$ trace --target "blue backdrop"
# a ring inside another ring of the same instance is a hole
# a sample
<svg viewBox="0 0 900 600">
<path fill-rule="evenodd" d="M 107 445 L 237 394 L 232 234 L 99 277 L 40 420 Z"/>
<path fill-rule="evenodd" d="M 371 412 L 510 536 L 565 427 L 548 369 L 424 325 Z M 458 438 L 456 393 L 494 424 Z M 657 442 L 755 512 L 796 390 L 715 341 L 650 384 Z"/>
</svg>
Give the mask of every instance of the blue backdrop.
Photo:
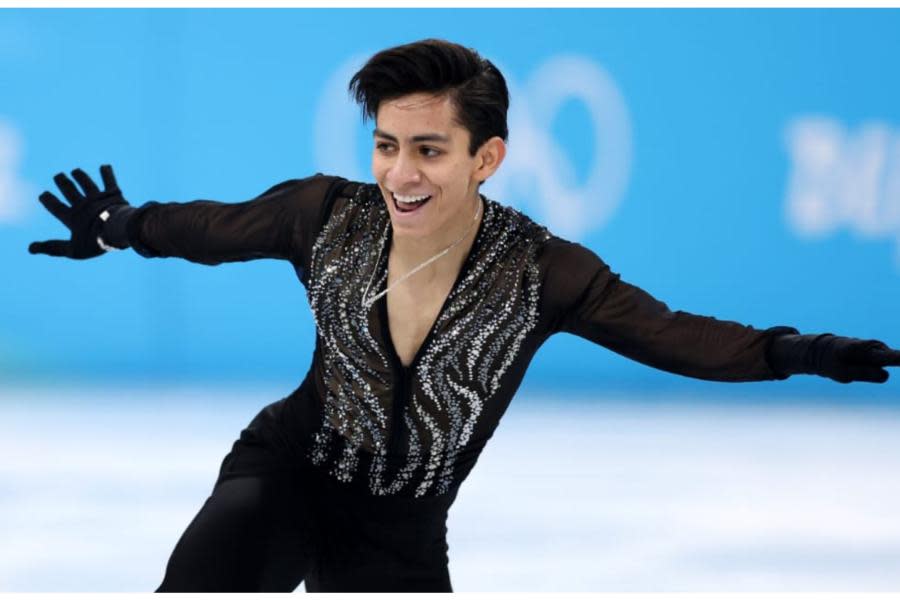
<svg viewBox="0 0 900 600">
<path fill-rule="evenodd" d="M 475 48 L 502 68 L 511 88 L 510 141 L 508 160 L 483 192 L 524 211 L 559 234 L 591 247 L 621 275 L 675 308 L 764 327 L 783 323 L 807 331 L 879 338 L 900 346 L 900 326 L 894 312 L 900 290 L 900 82 L 894 74 L 900 53 L 900 13 L 895 10 L 612 10 L 599 9 L 415 10 L 8 10 L 0 11 L 0 378 L 7 382 L 75 379 L 273 381 L 298 384 L 309 364 L 315 334 L 304 291 L 288 264 L 266 260 L 209 267 L 172 259 L 146 260 L 128 251 L 82 262 L 28 255 L 29 241 L 63 237 L 66 230 L 35 201 L 59 171 L 113 164 L 125 195 L 134 204 L 204 198 L 233 202 L 249 198 L 280 181 L 321 171 L 367 180 L 371 135 L 345 93 L 349 75 L 378 49 L 427 37 L 443 37 Z M 720 386 L 654 371 L 571 335 L 553 337 L 537 355 L 524 385 L 537 388 L 619 386 Z M 796 377 L 786 382 L 738 386 L 776 394 L 806 390 L 841 393 L 838 383 Z M 868 391 L 897 394 L 898 376 Z"/>
</svg>

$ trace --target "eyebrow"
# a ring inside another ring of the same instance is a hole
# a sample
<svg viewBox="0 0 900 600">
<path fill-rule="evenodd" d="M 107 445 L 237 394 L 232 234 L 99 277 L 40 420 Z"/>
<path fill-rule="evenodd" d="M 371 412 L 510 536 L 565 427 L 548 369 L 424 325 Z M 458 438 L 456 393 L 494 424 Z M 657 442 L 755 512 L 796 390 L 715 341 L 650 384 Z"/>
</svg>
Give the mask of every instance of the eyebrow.
<svg viewBox="0 0 900 600">
<path fill-rule="evenodd" d="M 408 139 L 411 143 L 426 142 L 435 142 L 450 143 L 450 139 L 449 136 L 437 133 L 429 133 L 409 137 Z M 376 127 L 373 131 L 373 137 L 382 137 L 394 142 L 398 141 L 397 137 L 381 130 Z"/>
</svg>

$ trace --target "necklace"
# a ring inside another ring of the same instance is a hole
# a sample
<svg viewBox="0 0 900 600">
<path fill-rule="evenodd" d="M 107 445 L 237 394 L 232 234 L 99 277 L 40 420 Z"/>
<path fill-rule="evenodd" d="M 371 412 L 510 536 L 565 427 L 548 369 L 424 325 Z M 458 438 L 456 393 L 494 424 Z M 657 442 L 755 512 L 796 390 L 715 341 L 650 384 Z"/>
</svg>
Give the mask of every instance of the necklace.
<svg viewBox="0 0 900 600">
<path fill-rule="evenodd" d="M 479 202 L 472 220 L 461 236 L 446 248 L 415 267 L 385 289 L 374 296 L 369 297 L 369 291 L 376 269 L 374 269 L 363 295 L 362 302 L 362 308 L 369 309 L 373 303 L 386 294 L 393 288 L 423 268 L 445 255 L 465 238 L 471 230 L 477 220 L 480 213 L 482 202 Z M 375 266 L 379 264 L 384 244 L 381 244 Z M 383 237 L 386 237 L 390 221 L 385 226 Z"/>
</svg>

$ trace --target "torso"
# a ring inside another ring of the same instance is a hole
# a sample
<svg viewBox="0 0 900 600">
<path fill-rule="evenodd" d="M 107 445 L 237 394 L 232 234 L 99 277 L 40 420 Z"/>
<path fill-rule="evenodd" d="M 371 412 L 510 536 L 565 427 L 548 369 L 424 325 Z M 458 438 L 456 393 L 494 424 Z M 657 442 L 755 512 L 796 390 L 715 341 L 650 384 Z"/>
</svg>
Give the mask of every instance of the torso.
<svg viewBox="0 0 900 600">
<path fill-rule="evenodd" d="M 336 204 L 313 245 L 307 293 L 319 334 L 309 390 L 322 398 L 317 401 L 298 400 L 293 410 L 318 422 L 305 436 L 310 463 L 328 470 L 338 481 L 362 483 L 373 495 L 439 496 L 454 490 L 467 474 L 517 388 L 525 367 L 544 338 L 538 326 L 543 275 L 537 257 L 550 232 L 514 210 L 485 199 L 482 223 L 471 245 L 460 244 L 439 273 L 420 272 L 397 285 L 374 305 L 366 301 L 414 268 L 393 254 L 389 216 L 377 185 L 364 185 L 352 197 Z"/>
<path fill-rule="evenodd" d="M 455 277 L 432 282 L 425 286 L 417 282 L 417 273 L 388 292 L 387 300 L 388 325 L 394 348 L 403 366 L 410 366 L 432 327 L 454 283 Z M 390 269 L 389 282 L 392 283 L 403 276 L 402 272 L 395 276 Z"/>
</svg>

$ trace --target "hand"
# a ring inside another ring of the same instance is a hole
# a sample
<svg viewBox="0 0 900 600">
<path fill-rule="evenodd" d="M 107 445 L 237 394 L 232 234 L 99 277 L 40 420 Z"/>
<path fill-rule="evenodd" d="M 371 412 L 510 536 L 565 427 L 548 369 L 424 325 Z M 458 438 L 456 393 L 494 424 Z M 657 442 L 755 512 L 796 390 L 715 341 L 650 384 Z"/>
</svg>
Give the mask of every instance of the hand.
<svg viewBox="0 0 900 600">
<path fill-rule="evenodd" d="M 48 211 L 71 230 L 71 240 L 52 240 L 31 243 L 28 249 L 30 253 L 79 259 L 91 258 L 103 254 L 109 246 L 101 245 L 100 235 L 104 222 L 112 211 L 121 206 L 129 206 L 119 189 L 111 165 L 101 165 L 100 172 L 105 189 L 101 191 L 90 177 L 82 170 L 78 168 L 72 171 L 71 175 L 80 186 L 82 191 L 63 173 L 56 174 L 54 180 L 68 202 L 70 207 L 60 201 L 53 193 L 46 191 L 39 196 L 39 200 Z"/>
<path fill-rule="evenodd" d="M 900 350 L 892 349 L 879 340 L 864 340 L 846 337 L 830 336 L 831 339 L 822 340 L 822 348 L 819 352 L 818 361 L 818 373 L 841 383 L 860 381 L 883 383 L 889 379 L 889 372 L 882 367 L 891 366 L 900 366 Z"/>
<path fill-rule="evenodd" d="M 810 374 L 824 376 L 841 383 L 860 381 L 883 383 L 890 377 L 885 366 L 900 366 L 900 350 L 892 349 L 880 341 L 837 336 L 829 333 L 814 335 L 785 334 L 775 337 L 767 350 L 766 358 L 776 374 L 781 378 L 794 374 Z"/>
</svg>

